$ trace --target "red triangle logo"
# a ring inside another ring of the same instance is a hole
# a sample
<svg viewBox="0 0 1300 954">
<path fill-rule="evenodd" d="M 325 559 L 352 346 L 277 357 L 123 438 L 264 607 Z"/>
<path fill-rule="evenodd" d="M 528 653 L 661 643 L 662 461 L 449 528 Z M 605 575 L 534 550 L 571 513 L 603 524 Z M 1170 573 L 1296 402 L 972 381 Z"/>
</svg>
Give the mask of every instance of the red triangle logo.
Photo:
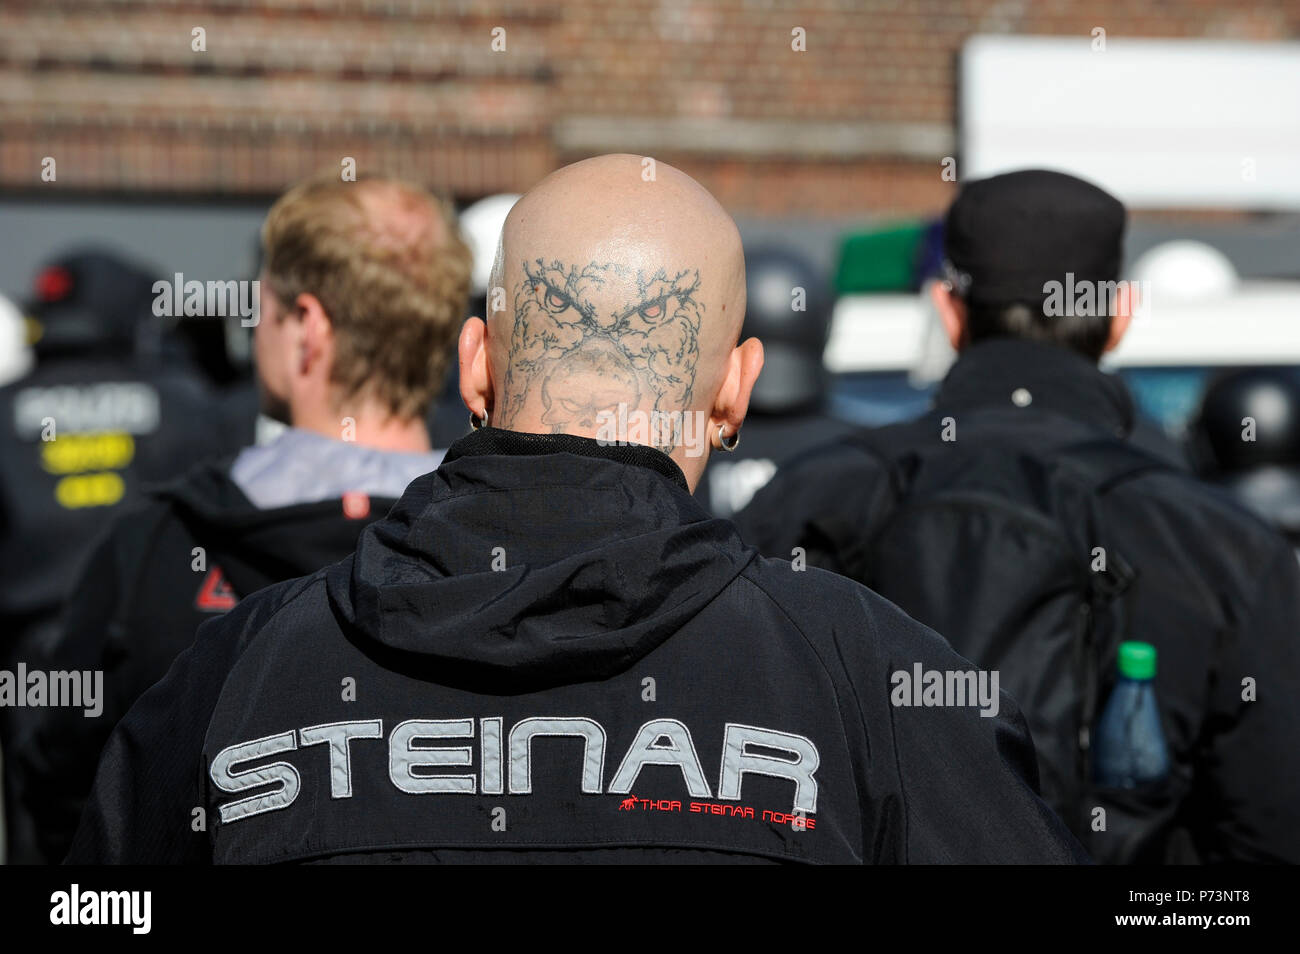
<svg viewBox="0 0 1300 954">
<path fill-rule="evenodd" d="M 196 607 L 200 610 L 208 612 L 224 612 L 234 608 L 238 602 L 238 597 L 226 581 L 220 568 L 214 565 L 206 576 L 196 598 Z"/>
<path fill-rule="evenodd" d="M 366 493 L 357 491 L 343 493 L 342 498 L 342 509 L 345 517 L 349 519 L 364 519 L 370 515 L 370 498 Z"/>
</svg>

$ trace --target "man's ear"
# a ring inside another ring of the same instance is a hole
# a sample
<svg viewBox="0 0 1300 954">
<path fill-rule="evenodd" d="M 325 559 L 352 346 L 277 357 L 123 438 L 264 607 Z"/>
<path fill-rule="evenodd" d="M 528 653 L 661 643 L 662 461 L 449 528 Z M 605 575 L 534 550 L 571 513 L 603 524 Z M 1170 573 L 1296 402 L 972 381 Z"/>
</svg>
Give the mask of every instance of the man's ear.
<svg viewBox="0 0 1300 954">
<path fill-rule="evenodd" d="M 493 386 L 487 351 L 486 326 L 483 320 L 477 317 L 470 317 L 466 321 L 460 334 L 458 344 L 459 390 L 465 405 L 474 416 L 480 418 L 489 413 L 494 396 Z"/>
<path fill-rule="evenodd" d="M 1145 305 L 1139 299 L 1139 293 L 1136 283 L 1124 281 L 1117 284 L 1114 313 L 1111 320 L 1109 335 L 1102 353 L 1109 352 L 1117 348 L 1130 326 L 1134 313 Z"/>
<path fill-rule="evenodd" d="M 960 352 L 966 344 L 966 312 L 964 303 L 951 291 L 951 287 L 946 282 L 936 281 L 931 284 L 930 293 L 933 305 L 938 313 L 949 341 L 954 350 Z"/>
<path fill-rule="evenodd" d="M 327 381 L 333 364 L 335 352 L 333 325 L 321 302 L 314 295 L 303 293 L 295 298 L 293 315 L 298 324 L 292 359 L 295 373 L 304 376 L 323 371 Z"/>
<path fill-rule="evenodd" d="M 732 350 L 729 356 L 726 376 L 716 398 L 710 422 L 712 432 L 724 424 L 731 433 L 739 430 L 746 416 L 752 390 L 764 364 L 764 353 L 762 343 L 756 338 L 749 338 Z"/>
</svg>

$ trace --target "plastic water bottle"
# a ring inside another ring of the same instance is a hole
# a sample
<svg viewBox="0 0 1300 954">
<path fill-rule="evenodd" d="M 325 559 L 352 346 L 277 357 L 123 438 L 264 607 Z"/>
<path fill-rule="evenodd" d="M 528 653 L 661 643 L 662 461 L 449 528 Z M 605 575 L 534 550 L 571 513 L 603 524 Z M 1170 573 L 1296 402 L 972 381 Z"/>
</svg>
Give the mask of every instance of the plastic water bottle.
<svg viewBox="0 0 1300 954">
<path fill-rule="evenodd" d="M 1119 646 L 1118 665 L 1120 676 L 1101 714 L 1093 744 L 1093 779 L 1098 784 L 1111 787 L 1129 789 L 1160 780 L 1168 774 L 1170 765 L 1168 750 L 1162 729 L 1153 684 L 1157 655 L 1154 646 L 1141 642 L 1124 642 Z"/>
</svg>

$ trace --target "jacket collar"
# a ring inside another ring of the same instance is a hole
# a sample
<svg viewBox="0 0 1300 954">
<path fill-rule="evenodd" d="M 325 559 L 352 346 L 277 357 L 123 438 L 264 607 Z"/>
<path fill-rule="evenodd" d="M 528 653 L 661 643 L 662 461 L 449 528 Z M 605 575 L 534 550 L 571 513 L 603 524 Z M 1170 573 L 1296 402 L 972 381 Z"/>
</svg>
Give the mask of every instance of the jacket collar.
<svg viewBox="0 0 1300 954">
<path fill-rule="evenodd" d="M 939 411 L 989 406 L 1020 407 L 1043 410 L 1078 420 L 1118 437 L 1128 437 L 1135 424 L 1135 410 L 1131 396 L 1120 378 L 1103 372 L 1082 356 L 1060 346 L 1006 338 L 982 341 L 965 350 L 942 383 L 934 404 Z"/>
<path fill-rule="evenodd" d="M 683 472 L 668 455 L 654 448 L 633 444 L 616 445 L 603 443 L 594 439 L 565 434 L 531 434 L 486 426 L 453 443 L 443 460 L 448 463 L 460 458 L 491 455 L 526 456 L 566 453 L 647 468 L 660 474 L 682 490 L 689 493 L 689 487 Z"/>
<path fill-rule="evenodd" d="M 430 680 L 480 693 L 527 692 L 612 678 L 687 626 L 737 578 L 755 557 L 729 521 L 712 518 L 684 489 L 685 479 L 672 461 L 654 448 L 603 446 L 594 440 L 562 435 L 534 435 L 484 428 L 454 443 L 440 469 L 415 480 L 391 512 L 362 532 L 355 554 L 325 571 L 331 606 L 350 636 L 373 659 Z"/>
</svg>

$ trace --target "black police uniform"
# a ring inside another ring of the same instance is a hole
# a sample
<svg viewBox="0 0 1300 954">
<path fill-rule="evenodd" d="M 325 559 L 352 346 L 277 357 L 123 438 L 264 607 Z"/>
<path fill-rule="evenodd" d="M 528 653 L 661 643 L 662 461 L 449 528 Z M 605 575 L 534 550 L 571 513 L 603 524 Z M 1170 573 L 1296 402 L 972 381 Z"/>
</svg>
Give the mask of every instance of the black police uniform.
<svg viewBox="0 0 1300 954">
<path fill-rule="evenodd" d="M 35 715 L 23 745 L 10 754 L 8 769 L 14 776 L 13 789 L 24 813 L 33 819 L 41 858 L 55 864 L 66 855 L 108 735 L 139 697 L 163 676 L 203 623 L 233 608 L 241 598 L 272 584 L 313 572 L 352 553 L 361 530 L 389 510 L 396 499 L 357 492 L 347 496 L 265 509 L 253 505 L 230 476 L 231 460 L 202 463 L 188 474 L 149 493 L 147 499 L 120 516 L 94 550 L 50 649 L 37 660 L 48 671 L 103 671 L 105 690 L 101 714 L 89 719 L 77 708 L 48 708 Z"/>
<path fill-rule="evenodd" d="M 10 635 L 34 630 L 57 614 L 93 541 L 113 517 L 140 498 L 142 487 L 168 479 L 223 446 L 220 436 L 203 422 L 216 418 L 214 397 L 193 379 L 135 363 L 126 357 L 104 358 L 80 355 L 40 363 L 28 377 L 0 389 L 0 560 L 7 582 L 0 600 L 0 614 Z M 19 645 L 7 641 L 5 659 L 11 661 L 19 654 Z M 50 419 L 52 440 L 42 440 L 42 419 Z M 20 643 L 31 646 L 37 639 L 31 636 Z"/>
<path fill-rule="evenodd" d="M 38 637 L 14 638 L 16 632 L 30 633 L 56 613 L 93 538 L 107 525 L 108 519 L 137 498 L 142 485 L 171 478 L 208 456 L 238 447 L 225 442 L 214 395 L 183 367 L 161 365 L 135 353 L 136 327 L 152 320 L 153 277 L 108 253 L 88 251 L 68 255 L 42 270 L 36 281 L 39 300 L 31 306 L 41 333 L 35 345 L 37 364 L 29 376 L 0 389 L 0 562 L 8 584 L 0 595 L 0 612 L 7 634 L 0 660 L 12 663 Z"/>
<path fill-rule="evenodd" d="M 809 454 L 762 490 L 736 521 L 744 538 L 772 556 L 803 546 L 809 561 L 864 582 L 923 622 L 940 627 L 956 650 L 988 665 L 990 655 L 973 646 L 992 625 L 1006 646 L 1034 628 L 1036 613 L 1053 595 L 1025 591 L 1036 567 L 1021 560 L 1025 535 L 993 515 L 1037 503 L 1049 488 L 1015 476 L 1087 471 L 1099 453 L 1132 459 L 1133 404 L 1124 385 L 1081 355 L 1055 344 L 994 336 L 963 349 L 926 416 Z M 1173 766 L 1166 779 L 1138 791 L 1104 793 L 1126 822 L 1120 838 L 1115 824 L 1087 842 L 1097 860 L 1300 861 L 1300 569 L 1284 540 L 1238 508 L 1225 494 L 1150 456 L 1126 468 L 1106 487 L 1091 486 L 1097 524 L 1069 529 L 1104 533 L 1112 567 L 1122 558 L 1134 575 L 1123 595 L 1124 637 L 1150 642 L 1159 650 L 1155 689 Z M 1120 203 L 1082 181 L 1050 172 L 1011 173 L 966 187 L 948 215 L 951 280 L 962 297 L 986 295 L 990 301 L 1043 301 L 1045 277 L 1073 272 L 1078 282 L 1115 280 L 1125 217 Z M 943 555 L 920 565 L 894 565 L 875 546 L 914 493 L 934 494 L 957 485 L 966 493 L 960 506 L 949 498 L 945 521 L 911 524 L 911 549 Z M 1076 714 L 1030 680 L 1021 696 L 1043 753 L 1047 735 L 1063 735 Z M 1047 666 L 1047 647 L 1029 640 L 1009 658 L 1027 672 Z M 965 580 L 999 566 L 1002 574 L 987 592 L 972 592 Z M 1071 819 L 1080 832 L 1094 820 L 1079 813 Z M 1079 744 L 1085 750 L 1089 726 L 1085 709 Z M 1078 575 L 1090 579 L 1097 568 L 1084 560 Z M 1040 675 L 1047 684 L 1062 677 L 1055 668 Z"/>
<path fill-rule="evenodd" d="M 1080 849 L 1031 789 L 1035 757 L 1014 703 L 1004 695 L 994 718 L 974 708 L 895 708 L 889 701 L 888 673 L 918 664 L 939 670 L 969 668 L 938 637 L 856 583 L 759 557 L 691 498 L 677 465 L 659 451 L 560 435 L 524 435 L 487 428 L 453 445 L 440 469 L 413 482 L 389 516 L 365 530 L 355 555 L 315 575 L 264 590 L 200 630 L 194 645 L 124 719 L 107 746 L 70 862 L 146 862 L 689 860 L 843 862 L 1078 861 Z M 205 831 L 192 831 L 195 806 L 204 808 Z"/>
<path fill-rule="evenodd" d="M 108 256 L 73 255 L 44 272 L 59 300 L 41 303 L 36 309 L 44 330 L 36 346 L 37 364 L 29 375 L 0 389 L 0 571 L 6 583 L 0 590 L 0 668 L 14 673 L 19 663 L 31 665 L 53 635 L 55 623 L 94 541 L 113 517 L 139 498 L 143 486 L 174 477 L 207 456 L 233 449 L 225 440 L 214 396 L 192 375 L 133 355 L 131 329 L 135 323 L 150 320 L 151 282 L 149 277 Z M 9 859 L 18 862 L 38 861 L 31 822 L 22 813 L 23 798 L 12 788 L 12 758 L 5 771 Z M 37 710 L 0 707 L 0 745 L 9 757 L 25 743 L 28 720 Z"/>
</svg>

